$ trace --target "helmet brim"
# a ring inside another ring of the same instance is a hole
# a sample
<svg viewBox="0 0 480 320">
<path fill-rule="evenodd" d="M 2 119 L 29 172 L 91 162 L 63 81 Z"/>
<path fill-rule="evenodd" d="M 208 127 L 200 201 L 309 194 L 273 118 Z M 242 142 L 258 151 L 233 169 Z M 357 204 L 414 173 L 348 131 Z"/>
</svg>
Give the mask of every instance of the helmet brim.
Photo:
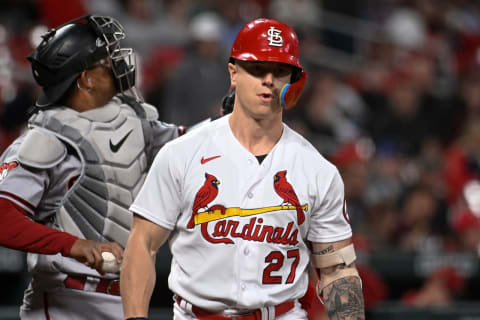
<svg viewBox="0 0 480 320">
<path fill-rule="evenodd" d="M 79 74 L 75 74 L 71 76 L 54 85 L 47 87 L 43 88 L 35 104 L 38 107 L 46 107 L 54 104 L 59 101 L 69 88 L 72 84 L 77 78 Z"/>
</svg>

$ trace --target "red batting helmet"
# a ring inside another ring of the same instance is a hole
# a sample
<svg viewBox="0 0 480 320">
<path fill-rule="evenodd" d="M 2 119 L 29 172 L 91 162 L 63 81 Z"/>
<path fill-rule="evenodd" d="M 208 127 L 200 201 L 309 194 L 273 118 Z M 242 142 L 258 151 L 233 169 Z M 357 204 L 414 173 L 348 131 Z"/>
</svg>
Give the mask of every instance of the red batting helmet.
<svg viewBox="0 0 480 320">
<path fill-rule="evenodd" d="M 287 25 L 276 20 L 261 18 L 253 21 L 247 24 L 241 29 L 236 38 L 231 50 L 231 58 L 244 61 L 269 61 L 289 64 L 301 69 L 303 69 L 299 61 L 299 44 L 297 36 L 293 29 Z"/>
<path fill-rule="evenodd" d="M 299 61 L 299 43 L 297 35 L 292 28 L 285 24 L 276 20 L 261 18 L 246 24 L 239 32 L 232 46 L 230 59 L 245 61 L 268 61 L 288 64 L 296 67 L 292 75 L 291 83 L 284 86 L 280 93 L 280 99 L 282 107 L 286 109 L 292 108 L 298 100 L 306 81 L 306 73 L 302 71 L 303 68 Z"/>
</svg>

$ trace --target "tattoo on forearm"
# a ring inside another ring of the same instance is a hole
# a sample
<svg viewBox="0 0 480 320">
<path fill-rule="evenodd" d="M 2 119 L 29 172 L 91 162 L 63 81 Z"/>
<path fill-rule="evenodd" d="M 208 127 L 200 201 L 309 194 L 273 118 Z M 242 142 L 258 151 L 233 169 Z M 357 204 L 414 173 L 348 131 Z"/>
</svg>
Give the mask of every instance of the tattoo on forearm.
<svg viewBox="0 0 480 320">
<path fill-rule="evenodd" d="M 360 281 L 357 277 L 345 277 L 347 278 L 342 278 L 335 281 L 324 289 L 323 293 L 325 308 L 330 320 L 365 320 L 364 305 L 364 301 Z"/>
<path fill-rule="evenodd" d="M 333 251 L 333 247 L 331 244 L 330 246 L 326 248 L 321 250 L 322 251 L 316 252 L 314 253 L 317 254 L 322 255 L 330 252 Z"/>
</svg>

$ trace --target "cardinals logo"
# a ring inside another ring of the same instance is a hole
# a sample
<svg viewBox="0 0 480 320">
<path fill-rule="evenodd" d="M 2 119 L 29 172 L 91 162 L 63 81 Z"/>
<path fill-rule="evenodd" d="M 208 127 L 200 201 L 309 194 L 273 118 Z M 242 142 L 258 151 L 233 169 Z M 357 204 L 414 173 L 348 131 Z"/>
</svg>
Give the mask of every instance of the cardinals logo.
<svg viewBox="0 0 480 320">
<path fill-rule="evenodd" d="M 0 183 L 2 183 L 5 179 L 9 171 L 17 167 L 18 166 L 18 162 L 14 161 L 13 162 L 5 163 L 3 163 L 0 167 Z"/>
<path fill-rule="evenodd" d="M 283 200 L 282 204 L 287 203 L 295 206 L 297 213 L 298 224 L 301 225 L 305 219 L 305 215 L 303 211 L 302 207 L 299 202 L 298 198 L 293 188 L 287 180 L 286 177 L 287 170 L 277 172 L 274 176 L 274 187 L 275 191 Z"/>
<path fill-rule="evenodd" d="M 208 204 L 216 198 L 218 194 L 218 186 L 220 183 L 216 177 L 205 172 L 205 181 L 203 185 L 199 190 L 196 195 L 194 201 L 191 218 L 187 226 L 188 230 L 194 228 L 195 224 L 195 216 L 198 212 L 199 209 L 203 208 L 207 208 L 208 212 Z"/>
<path fill-rule="evenodd" d="M 308 204 L 301 205 L 293 188 L 286 180 L 286 170 L 277 172 L 274 177 L 274 190 L 283 200 L 282 204 L 278 205 L 248 208 L 234 207 L 226 207 L 220 204 L 212 204 L 218 194 L 218 186 L 220 183 L 216 177 L 205 172 L 205 180 L 203 184 L 196 194 L 193 203 L 191 216 L 187 225 L 187 229 L 192 229 L 197 225 L 201 225 L 200 230 L 204 239 L 210 243 L 227 245 L 234 244 L 234 239 L 239 238 L 249 241 L 273 243 L 291 245 L 297 245 L 299 231 L 295 226 L 295 221 L 289 221 L 283 226 L 265 223 L 263 217 L 256 216 L 268 213 L 278 213 L 287 211 L 296 210 L 297 214 L 297 224 L 300 225 L 305 221 L 305 214 L 308 210 Z M 250 220 L 242 222 L 236 219 L 230 219 L 235 217 L 250 217 Z M 211 222 L 215 224 L 209 228 Z"/>
</svg>

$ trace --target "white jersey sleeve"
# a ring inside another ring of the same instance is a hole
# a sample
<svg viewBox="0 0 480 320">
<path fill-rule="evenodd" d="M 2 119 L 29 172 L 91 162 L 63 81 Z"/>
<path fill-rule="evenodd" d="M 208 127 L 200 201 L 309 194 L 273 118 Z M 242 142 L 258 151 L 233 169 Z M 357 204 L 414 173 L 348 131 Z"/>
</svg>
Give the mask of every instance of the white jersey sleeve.
<svg viewBox="0 0 480 320">
<path fill-rule="evenodd" d="M 168 143 L 157 153 L 151 168 L 141 189 L 130 208 L 131 211 L 161 226 L 171 230 L 175 227 L 177 216 L 180 212 L 180 195 L 181 191 L 180 184 L 181 182 L 175 177 L 176 171 L 173 161 L 175 158 L 171 153 L 172 149 Z M 158 212 L 162 213 L 161 217 Z"/>
<path fill-rule="evenodd" d="M 334 170 L 327 189 L 321 188 L 321 185 L 325 185 L 325 177 L 319 175 L 316 179 L 317 187 L 320 192 L 325 191 L 319 196 L 320 201 L 317 205 L 317 210 L 312 211 L 311 226 L 308 235 L 308 240 L 314 242 L 322 243 L 327 242 L 333 242 L 343 240 L 352 236 L 352 231 L 348 219 L 344 197 L 344 185 L 338 170 Z"/>
</svg>

